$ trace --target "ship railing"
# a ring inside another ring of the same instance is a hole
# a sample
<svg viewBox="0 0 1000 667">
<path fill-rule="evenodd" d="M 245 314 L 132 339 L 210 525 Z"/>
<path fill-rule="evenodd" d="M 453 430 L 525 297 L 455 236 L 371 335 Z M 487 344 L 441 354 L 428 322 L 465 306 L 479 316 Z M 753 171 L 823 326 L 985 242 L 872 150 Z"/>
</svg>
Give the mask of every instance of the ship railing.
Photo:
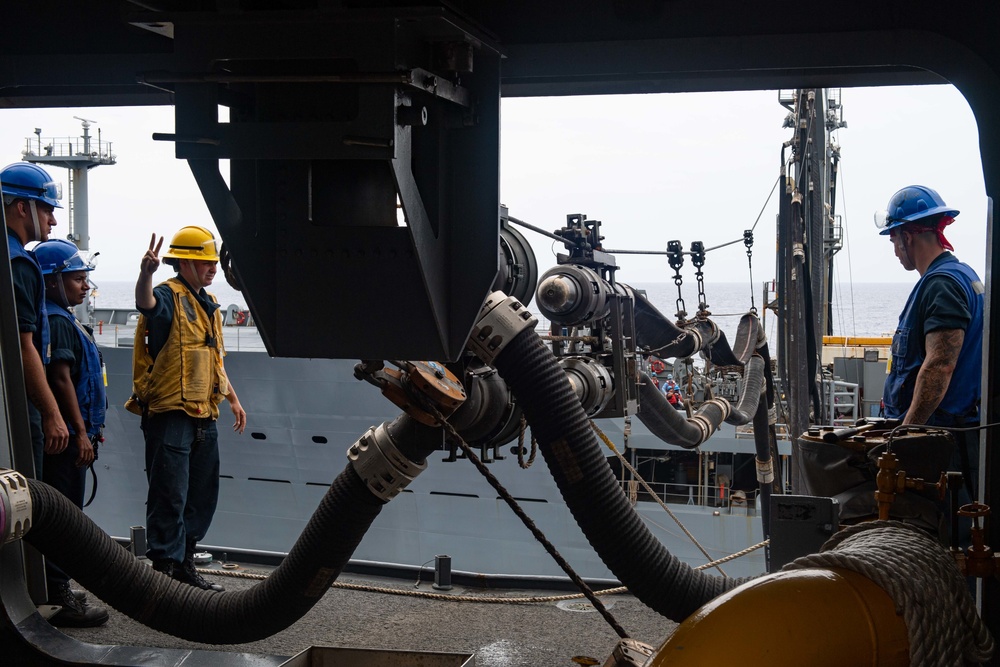
<svg viewBox="0 0 1000 667">
<path fill-rule="evenodd" d="M 824 378 L 822 383 L 823 399 L 823 420 L 825 424 L 832 424 L 838 426 L 853 426 L 858 419 L 860 402 L 859 387 L 858 383 L 852 383 L 839 380 Z"/>
<path fill-rule="evenodd" d="M 30 157 L 59 158 L 71 158 L 88 157 L 90 162 L 111 165 L 116 164 L 116 156 L 112 151 L 112 142 L 102 140 L 96 137 L 90 137 L 86 139 L 79 137 L 65 137 L 26 139 L 26 147 L 23 154 Z"/>
<path fill-rule="evenodd" d="M 224 335 L 224 346 L 227 351 L 258 352 L 267 352 L 257 327 L 253 326 L 235 326 L 225 328 Z M 98 345 L 104 347 L 126 347 L 130 348 L 133 346 L 136 327 L 134 321 L 130 324 L 113 324 L 109 325 L 99 321 L 94 327 L 94 338 Z"/>
<path fill-rule="evenodd" d="M 716 508 L 725 512 L 750 516 L 756 516 L 756 501 L 757 491 L 732 490 L 731 486 L 681 483 L 647 482 L 654 495 L 636 480 L 621 480 L 619 485 L 632 503 L 643 502 L 656 502 L 657 498 L 664 503 L 676 506 L 698 506 Z"/>
</svg>

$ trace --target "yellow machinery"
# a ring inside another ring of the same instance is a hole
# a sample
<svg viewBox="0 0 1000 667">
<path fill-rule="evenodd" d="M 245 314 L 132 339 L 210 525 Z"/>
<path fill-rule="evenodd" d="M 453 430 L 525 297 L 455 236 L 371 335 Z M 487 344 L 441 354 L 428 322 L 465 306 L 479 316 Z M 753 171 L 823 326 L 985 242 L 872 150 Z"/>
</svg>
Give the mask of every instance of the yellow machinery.
<svg viewBox="0 0 1000 667">
<path fill-rule="evenodd" d="M 883 667 L 905 666 L 910 664 L 907 628 L 886 591 L 863 575 L 843 569 L 816 569 L 774 573 L 750 582 L 710 602 L 686 620 L 658 650 L 648 667 L 686 666 L 691 667 L 727 664 L 764 665 L 771 667 L 862 667 L 867 665 Z"/>
</svg>

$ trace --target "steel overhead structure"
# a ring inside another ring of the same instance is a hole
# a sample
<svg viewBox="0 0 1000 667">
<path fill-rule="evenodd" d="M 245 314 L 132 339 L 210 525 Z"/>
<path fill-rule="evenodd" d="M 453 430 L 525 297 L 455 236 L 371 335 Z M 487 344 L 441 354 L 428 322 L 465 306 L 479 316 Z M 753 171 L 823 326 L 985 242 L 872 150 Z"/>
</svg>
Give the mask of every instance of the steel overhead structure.
<svg viewBox="0 0 1000 667">
<path fill-rule="evenodd" d="M 822 88 L 952 82 L 964 94 L 977 118 L 986 192 L 993 198 L 1000 190 L 1000 71 L 1000 3 L 946 3 L 923 0 L 844 0 L 805 21 L 802 3 L 789 0 L 591 0 L 406 2 L 367 0 L 146 0 L 133 2 L 37 0 L 7 4 L 0 12 L 0 108 L 172 104 L 176 113 L 175 155 L 188 161 L 232 257 L 270 354 L 282 356 L 337 357 L 456 358 L 498 269 L 500 97 L 623 93 Z M 0 466 L 16 467 L 30 460 L 10 277 L 0 281 L 0 358 L 7 422 Z M 20 549 L 0 549 L 5 637 L 32 652 L 50 639 L 23 590 Z M 985 334 L 983 420 L 998 422 L 999 362 L 991 338 L 1000 310 L 989 307 Z M 126 649 L 99 653 L 62 640 L 51 644 L 67 661 L 136 664 Z M 347 281 L 351 290 L 320 308 L 302 285 L 322 284 L 332 271 Z M 1000 637 L 1000 590 L 992 579 L 985 584 L 983 615 L 994 634 Z M 1000 463 L 985 446 L 984 500 L 989 504 L 1000 477 Z M 998 245 L 988 220 L 987 295 L 994 294 L 1000 280 L 991 267 Z M 219 175 L 218 161 L 231 160 L 230 184 Z M 217 105 L 229 106 L 230 121 L 218 122 Z M 987 541 L 1000 544 L 1000 530 L 993 523 Z"/>
</svg>

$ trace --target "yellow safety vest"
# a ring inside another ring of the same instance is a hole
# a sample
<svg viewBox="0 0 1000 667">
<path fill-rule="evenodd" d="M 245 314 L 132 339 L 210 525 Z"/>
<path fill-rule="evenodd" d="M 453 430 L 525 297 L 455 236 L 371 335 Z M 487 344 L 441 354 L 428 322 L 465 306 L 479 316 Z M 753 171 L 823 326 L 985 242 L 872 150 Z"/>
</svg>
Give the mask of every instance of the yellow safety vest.
<svg viewBox="0 0 1000 667">
<path fill-rule="evenodd" d="M 219 414 L 218 404 L 229 394 L 229 382 L 223 366 L 222 317 L 218 308 L 210 318 L 189 288 L 177 278 L 172 278 L 163 283 L 170 287 L 174 297 L 174 314 L 167 340 L 154 361 L 148 348 L 146 316 L 140 315 L 136 328 L 133 353 L 133 393 L 124 407 L 135 414 L 154 414 L 181 409 L 193 417 L 206 417 L 217 418 Z M 209 294 L 209 298 L 216 303 L 215 297 Z M 214 339 L 214 347 L 208 343 Z"/>
</svg>

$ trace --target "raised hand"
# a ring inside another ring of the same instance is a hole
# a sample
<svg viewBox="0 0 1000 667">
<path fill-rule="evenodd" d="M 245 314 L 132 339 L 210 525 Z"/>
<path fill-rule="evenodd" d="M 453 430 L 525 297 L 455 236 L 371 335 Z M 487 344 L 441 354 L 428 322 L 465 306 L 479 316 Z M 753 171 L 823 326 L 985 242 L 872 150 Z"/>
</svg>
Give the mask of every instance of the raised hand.
<svg viewBox="0 0 1000 667">
<path fill-rule="evenodd" d="M 141 272 L 150 276 L 154 274 L 160 265 L 159 253 L 165 237 L 160 237 L 158 243 L 156 234 L 152 233 L 149 248 L 142 258 L 141 265 Z"/>
</svg>

